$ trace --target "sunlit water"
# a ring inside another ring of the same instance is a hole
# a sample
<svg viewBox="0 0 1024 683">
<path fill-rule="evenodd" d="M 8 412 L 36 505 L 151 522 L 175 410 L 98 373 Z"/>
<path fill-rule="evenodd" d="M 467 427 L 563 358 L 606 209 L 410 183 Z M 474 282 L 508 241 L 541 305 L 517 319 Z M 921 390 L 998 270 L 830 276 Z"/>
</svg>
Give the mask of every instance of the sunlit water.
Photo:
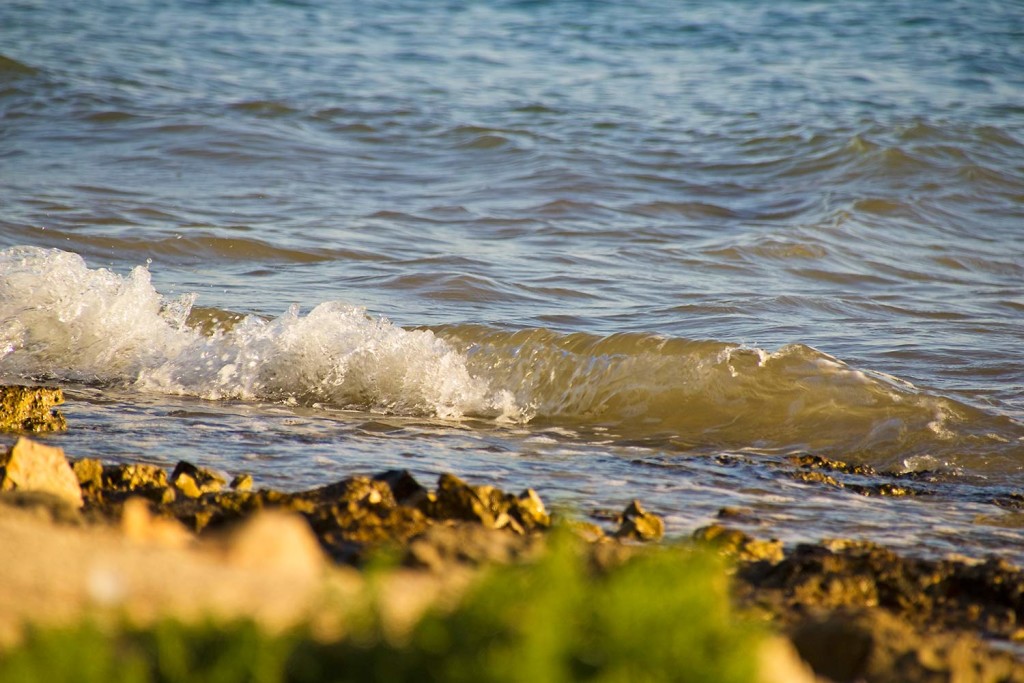
<svg viewBox="0 0 1024 683">
<path fill-rule="evenodd" d="M 66 387 L 70 432 L 49 438 L 73 455 L 172 463 L 180 458 L 255 475 L 261 484 L 297 489 L 356 473 L 404 466 L 427 480 L 444 470 L 513 488 L 532 485 L 548 500 L 599 517 L 636 497 L 668 518 L 671 533 L 684 535 L 727 505 L 754 511 L 736 524 L 790 541 L 835 536 L 866 537 L 931 554 L 996 552 L 1023 562 L 1019 513 L 995 504 L 1024 489 L 1024 13 L 1019 3 L 597 2 L 366 3 L 240 2 L 13 2 L 0 7 L 0 382 L 46 381 Z M 786 455 L 809 452 L 917 477 L 921 497 L 885 500 L 790 479 Z"/>
</svg>

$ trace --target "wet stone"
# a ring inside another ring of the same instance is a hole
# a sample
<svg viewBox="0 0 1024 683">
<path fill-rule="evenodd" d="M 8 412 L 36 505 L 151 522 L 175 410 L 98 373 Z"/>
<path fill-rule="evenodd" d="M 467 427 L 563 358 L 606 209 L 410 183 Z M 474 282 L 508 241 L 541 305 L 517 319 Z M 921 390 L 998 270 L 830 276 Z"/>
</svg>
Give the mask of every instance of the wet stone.
<svg viewBox="0 0 1024 683">
<path fill-rule="evenodd" d="M 664 534 L 664 522 L 660 517 L 644 510 L 639 501 L 633 500 L 625 509 L 620 517 L 620 526 L 616 534 L 616 538 L 646 541 L 653 541 L 661 539 Z"/>
<path fill-rule="evenodd" d="M 836 488 L 845 488 L 844 484 L 840 482 L 830 475 L 817 471 L 796 471 L 789 474 L 793 479 L 806 482 L 824 484 Z"/>
<path fill-rule="evenodd" d="M 719 509 L 717 513 L 717 518 L 740 518 L 753 516 L 754 512 L 751 508 L 726 506 Z"/>
<path fill-rule="evenodd" d="M 848 484 L 846 487 L 855 492 L 865 496 L 883 496 L 896 497 L 926 495 L 931 492 L 911 487 L 890 483 L 885 483 L 870 485 L 862 485 Z"/>
<path fill-rule="evenodd" d="M 724 554 L 732 556 L 742 561 L 776 563 L 784 559 L 783 544 L 778 539 L 767 540 L 757 539 L 739 530 L 730 528 L 717 524 L 713 524 L 701 528 L 694 532 L 693 537 L 696 541 L 706 543 L 717 549 Z"/>
<path fill-rule="evenodd" d="M 67 429 L 66 420 L 61 412 L 52 408 L 64 402 L 63 391 L 58 388 L 51 388 L 16 386 L 0 386 L 0 431 L 42 432 L 63 431 Z"/>
<path fill-rule="evenodd" d="M 858 475 L 869 476 L 877 474 L 875 470 L 871 466 L 865 465 L 851 465 L 843 461 L 829 459 L 819 455 L 809 454 L 805 454 L 791 457 L 790 462 L 804 469 L 825 470 Z"/>
</svg>

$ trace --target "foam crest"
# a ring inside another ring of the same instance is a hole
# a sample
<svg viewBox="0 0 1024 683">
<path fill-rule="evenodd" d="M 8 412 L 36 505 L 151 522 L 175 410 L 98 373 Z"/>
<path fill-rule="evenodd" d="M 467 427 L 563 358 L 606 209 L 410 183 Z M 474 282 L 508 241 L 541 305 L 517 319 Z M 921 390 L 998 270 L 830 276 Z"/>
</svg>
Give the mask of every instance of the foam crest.
<svg viewBox="0 0 1024 683">
<path fill-rule="evenodd" d="M 470 375 L 463 357 L 430 331 L 400 329 L 384 319 L 371 319 L 362 308 L 334 302 L 322 303 L 303 317 L 296 306 L 272 321 L 250 315 L 231 328 L 205 335 L 185 324 L 195 295 L 167 301 L 153 289 L 147 268 L 137 267 L 125 278 L 105 269 L 89 269 L 78 254 L 20 246 L 0 253 L 0 373 L 22 377 L 50 377 L 74 381 L 132 384 L 144 390 L 220 399 L 272 400 L 454 418 L 472 414 L 514 420 L 518 413 L 504 392 L 491 392 L 485 381 Z"/>
</svg>

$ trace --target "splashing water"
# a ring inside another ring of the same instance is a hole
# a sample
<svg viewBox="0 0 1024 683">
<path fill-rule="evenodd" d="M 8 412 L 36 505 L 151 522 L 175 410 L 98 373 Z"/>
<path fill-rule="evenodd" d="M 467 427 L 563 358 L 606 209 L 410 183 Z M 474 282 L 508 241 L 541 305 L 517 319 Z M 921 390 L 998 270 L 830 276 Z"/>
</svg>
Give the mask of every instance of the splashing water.
<svg viewBox="0 0 1024 683">
<path fill-rule="evenodd" d="M 808 346 L 793 344 L 773 352 L 715 341 L 694 341 L 638 332 L 601 337 L 580 333 L 565 335 L 541 329 L 511 332 L 474 324 L 408 330 L 368 316 L 363 308 L 335 302 L 321 303 L 304 316 L 296 305 L 273 320 L 251 315 L 206 333 L 188 323 L 196 295 L 166 301 L 152 286 L 148 269 L 136 266 L 125 278 L 105 269 L 89 269 L 80 255 L 21 246 L 0 253 L 0 371 L 6 377 L 43 377 L 60 381 L 124 385 L 143 391 L 221 399 L 256 400 L 454 419 L 469 417 L 564 426 L 605 439 L 641 441 L 682 449 L 739 448 L 831 451 L 886 466 L 924 457 L 946 459 L 962 451 L 1016 458 L 1021 450 L 1018 425 L 879 373 L 859 370 Z"/>
</svg>

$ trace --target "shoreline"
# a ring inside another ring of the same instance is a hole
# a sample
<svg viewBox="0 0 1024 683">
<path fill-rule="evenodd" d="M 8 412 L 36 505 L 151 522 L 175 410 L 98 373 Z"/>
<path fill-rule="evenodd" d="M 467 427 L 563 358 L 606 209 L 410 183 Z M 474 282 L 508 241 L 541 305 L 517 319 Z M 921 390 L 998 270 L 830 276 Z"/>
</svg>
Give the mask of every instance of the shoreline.
<svg viewBox="0 0 1024 683">
<path fill-rule="evenodd" d="M 596 571 L 609 573 L 656 548 L 706 548 L 728 558 L 724 575 L 735 611 L 762 624 L 785 644 L 771 666 L 800 670 L 810 666 L 821 681 L 1024 681 L 1024 571 L 992 558 L 920 559 L 870 542 L 835 540 L 784 547 L 780 541 L 753 537 L 729 524 L 744 511 L 722 510 L 719 523 L 693 530 L 693 538 L 663 541 L 664 523 L 635 500 L 608 526 L 550 515 L 535 490 L 514 494 L 444 473 L 432 489 L 402 470 L 350 477 L 297 493 L 252 488 L 252 478 L 238 473 L 231 482 L 216 472 L 183 461 L 171 471 L 145 464 L 107 464 L 91 459 L 66 459 L 63 451 L 21 437 L 2 457 L 0 480 L 0 544 L 17 561 L 0 564 L 0 642 L 15 652 L 26 622 L 51 628 L 105 615 L 142 624 L 169 617 L 185 620 L 251 618 L 271 632 L 313 622 L 324 632 L 345 633 L 334 607 L 362 599 L 369 581 L 383 581 L 381 612 L 388 629 L 400 634 L 438 604 L 456 604 L 475 579 L 495 567 L 529 565 L 544 555 L 552 537 L 568 531 Z M 841 471 L 840 463 L 794 462 L 794 471 Z M 41 463 L 57 484 L 30 473 L 29 463 Z M 48 414 L 59 400 L 36 400 L 38 411 Z M 383 575 L 374 568 L 388 557 Z"/>
</svg>

